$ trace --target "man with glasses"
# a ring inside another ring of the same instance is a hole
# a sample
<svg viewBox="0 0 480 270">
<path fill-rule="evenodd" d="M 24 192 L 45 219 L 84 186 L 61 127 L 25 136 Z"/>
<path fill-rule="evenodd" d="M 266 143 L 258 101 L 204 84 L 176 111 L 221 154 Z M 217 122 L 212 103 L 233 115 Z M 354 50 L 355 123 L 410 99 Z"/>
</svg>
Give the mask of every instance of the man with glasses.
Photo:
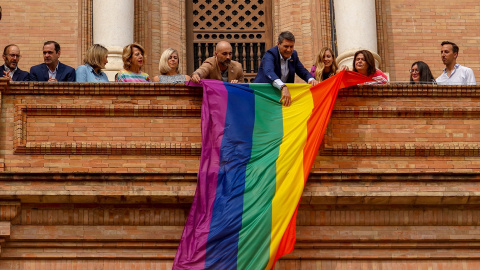
<svg viewBox="0 0 480 270">
<path fill-rule="evenodd" d="M 31 67 L 30 72 L 30 81 L 37 81 L 60 82 L 75 82 L 76 76 L 75 69 L 60 62 L 59 59 L 61 53 L 60 46 L 57 42 L 53 41 L 45 41 L 43 48 L 43 53 L 44 63 Z"/>
<path fill-rule="evenodd" d="M 20 59 L 21 55 L 20 54 L 20 50 L 18 46 L 14 44 L 8 44 L 4 49 L 3 53 L 4 65 L 0 66 L 0 74 L 3 78 L 7 78 L 11 81 L 28 81 L 29 77 L 29 73 L 18 68 L 18 63 Z"/>
<path fill-rule="evenodd" d="M 447 41 L 441 42 L 441 57 L 444 64 L 445 68 L 440 76 L 436 80 L 437 84 L 442 85 L 476 85 L 475 77 L 473 71 L 469 68 L 456 63 L 456 61 L 459 51 L 459 47 L 455 43 Z"/>
</svg>

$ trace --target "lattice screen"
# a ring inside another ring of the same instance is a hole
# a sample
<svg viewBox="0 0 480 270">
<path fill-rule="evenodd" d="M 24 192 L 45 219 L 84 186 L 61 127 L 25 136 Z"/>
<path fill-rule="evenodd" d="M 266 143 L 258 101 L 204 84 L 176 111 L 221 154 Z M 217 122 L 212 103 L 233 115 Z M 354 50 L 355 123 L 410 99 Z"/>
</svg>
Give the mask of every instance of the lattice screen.
<svg viewBox="0 0 480 270">
<path fill-rule="evenodd" d="M 246 78 L 249 81 L 255 77 L 259 63 L 265 51 L 265 41 L 271 38 L 271 17 L 269 13 L 271 9 L 271 0 L 220 0 L 216 1 L 208 0 L 192 0 L 193 23 L 194 69 L 198 68 L 205 59 L 213 55 L 215 45 L 218 41 L 225 40 L 231 43 L 233 48 L 233 59 L 242 63 L 245 72 Z"/>
<path fill-rule="evenodd" d="M 265 16 L 264 0 L 243 0 L 245 1 L 232 0 L 228 1 L 224 0 L 215 1 L 207 0 L 193 0 L 194 7 L 193 11 L 194 19 L 194 27 L 197 29 L 225 29 L 248 30 L 261 30 L 265 27 L 264 14 Z"/>
</svg>

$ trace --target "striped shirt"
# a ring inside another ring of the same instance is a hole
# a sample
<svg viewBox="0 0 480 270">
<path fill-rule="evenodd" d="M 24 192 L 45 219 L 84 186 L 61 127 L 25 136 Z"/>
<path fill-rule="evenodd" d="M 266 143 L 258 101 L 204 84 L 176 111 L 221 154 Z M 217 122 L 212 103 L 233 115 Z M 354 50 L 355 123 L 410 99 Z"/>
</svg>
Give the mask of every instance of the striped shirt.
<svg viewBox="0 0 480 270">
<path fill-rule="evenodd" d="M 150 78 L 148 74 L 144 72 L 137 73 L 127 70 L 123 69 L 117 74 L 116 81 L 117 82 L 150 82 Z"/>
</svg>

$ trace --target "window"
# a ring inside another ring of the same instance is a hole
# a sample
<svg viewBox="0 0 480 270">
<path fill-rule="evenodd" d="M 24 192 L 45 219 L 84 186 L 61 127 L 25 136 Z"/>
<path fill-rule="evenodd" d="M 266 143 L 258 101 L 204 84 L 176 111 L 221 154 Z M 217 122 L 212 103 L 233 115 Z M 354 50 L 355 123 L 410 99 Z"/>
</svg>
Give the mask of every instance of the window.
<svg viewBox="0 0 480 270">
<path fill-rule="evenodd" d="M 245 77 L 245 82 L 251 82 L 255 78 L 261 58 L 265 52 L 265 48 L 270 48 L 272 40 L 271 0 L 219 0 L 215 1 L 209 0 L 192 0 L 187 8 L 187 12 L 191 14 L 187 19 L 189 39 L 188 59 L 194 59 L 188 63 L 189 74 L 199 67 L 206 58 L 214 55 L 215 45 L 218 42 L 224 40 L 231 43 L 233 51 L 233 60 L 240 62 L 243 66 Z"/>
</svg>

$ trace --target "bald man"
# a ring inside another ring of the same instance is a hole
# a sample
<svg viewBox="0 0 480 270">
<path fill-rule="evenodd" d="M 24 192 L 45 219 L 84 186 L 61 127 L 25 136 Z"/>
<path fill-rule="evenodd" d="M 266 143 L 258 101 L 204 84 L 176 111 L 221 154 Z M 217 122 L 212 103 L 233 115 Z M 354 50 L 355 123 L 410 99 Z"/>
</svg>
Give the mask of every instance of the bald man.
<svg viewBox="0 0 480 270">
<path fill-rule="evenodd" d="M 239 62 L 231 60 L 232 56 L 232 48 L 229 42 L 221 41 L 216 45 L 216 49 L 213 57 L 207 58 L 199 68 L 193 73 L 191 77 L 193 82 L 198 83 L 202 79 L 210 79 L 221 80 L 225 82 L 238 83 L 244 83 L 244 77 L 242 65 Z"/>
</svg>

